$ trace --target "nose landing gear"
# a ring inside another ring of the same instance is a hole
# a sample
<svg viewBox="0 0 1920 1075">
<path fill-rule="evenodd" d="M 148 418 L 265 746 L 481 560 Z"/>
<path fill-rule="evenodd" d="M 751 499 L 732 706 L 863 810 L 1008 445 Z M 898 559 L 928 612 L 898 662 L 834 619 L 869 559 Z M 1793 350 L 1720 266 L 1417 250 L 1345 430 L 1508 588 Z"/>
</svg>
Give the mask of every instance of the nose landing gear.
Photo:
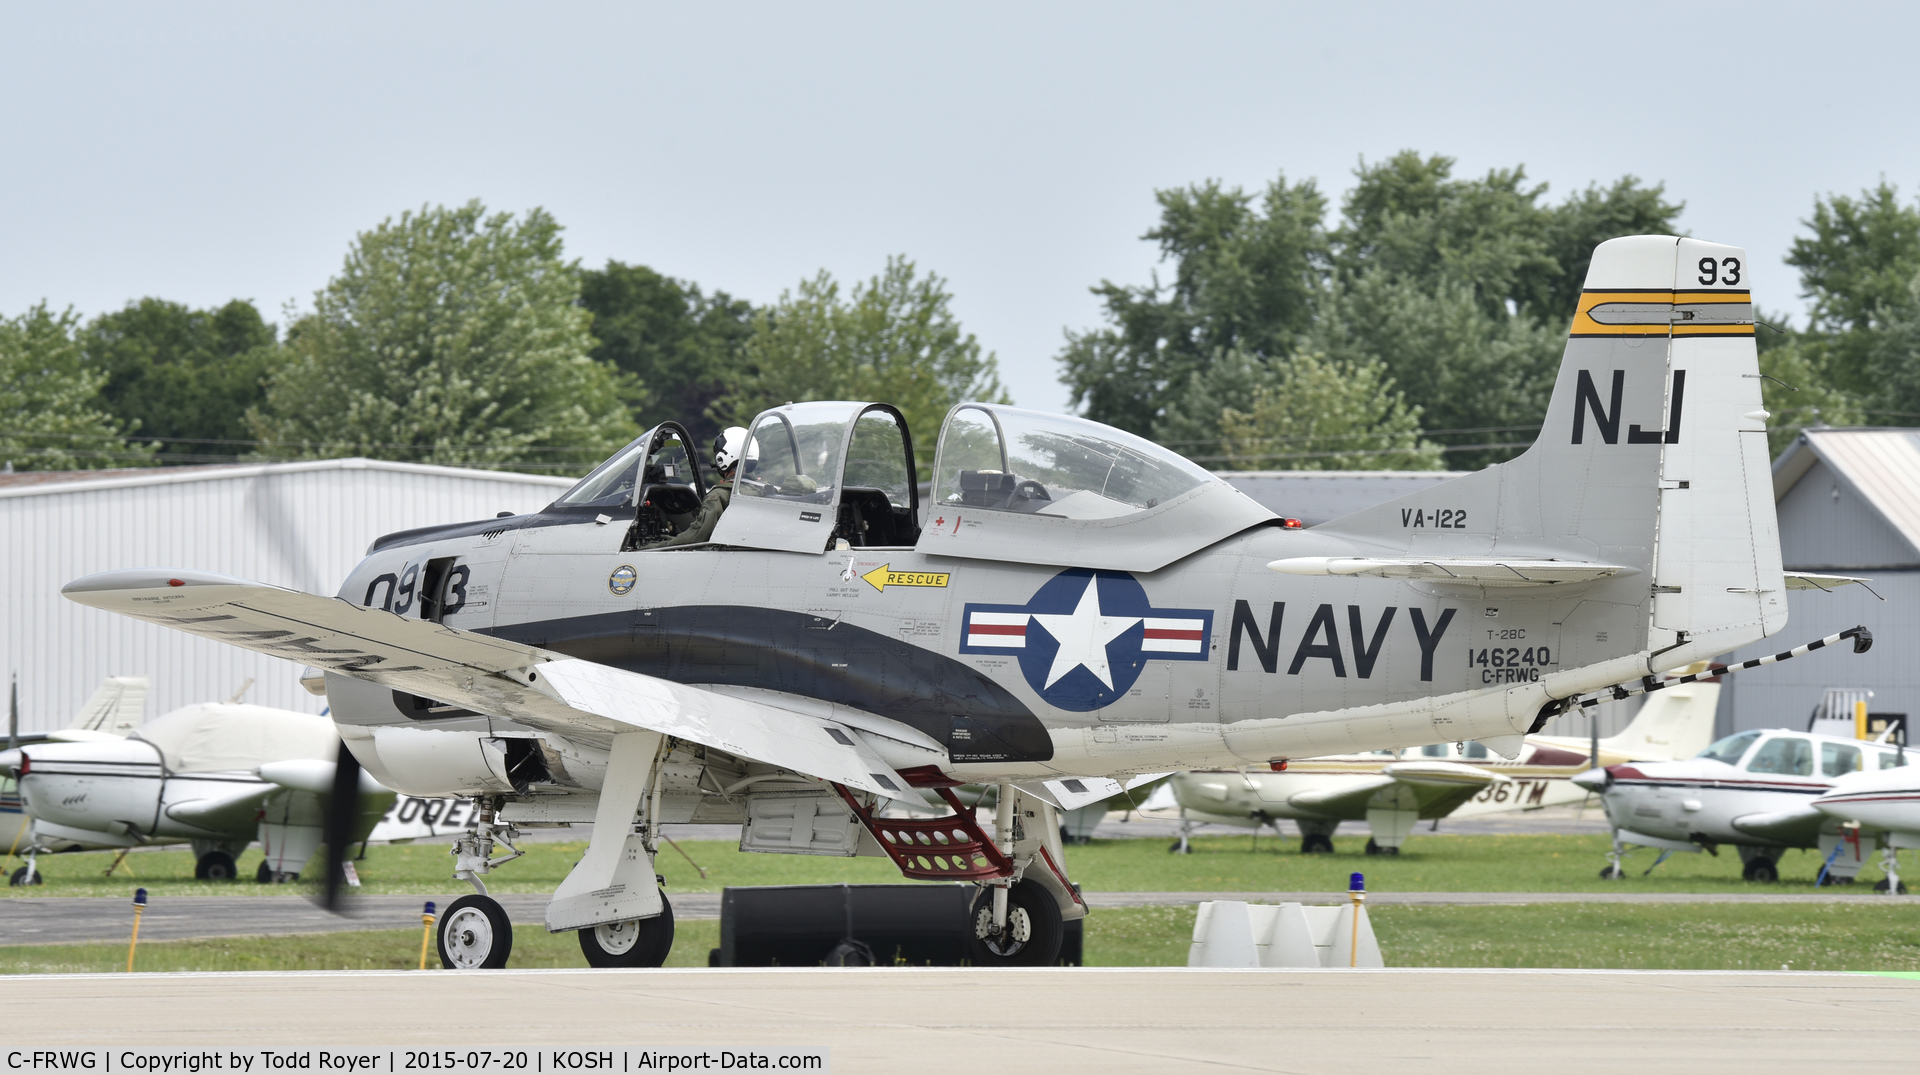
<svg viewBox="0 0 1920 1075">
<path fill-rule="evenodd" d="M 508 916 L 497 900 L 488 896 L 473 894 L 459 898 L 450 905 L 440 919 L 438 931 L 438 950 L 443 967 L 450 969 L 497 969 L 506 967 L 512 946 L 512 928 Z"/>
</svg>

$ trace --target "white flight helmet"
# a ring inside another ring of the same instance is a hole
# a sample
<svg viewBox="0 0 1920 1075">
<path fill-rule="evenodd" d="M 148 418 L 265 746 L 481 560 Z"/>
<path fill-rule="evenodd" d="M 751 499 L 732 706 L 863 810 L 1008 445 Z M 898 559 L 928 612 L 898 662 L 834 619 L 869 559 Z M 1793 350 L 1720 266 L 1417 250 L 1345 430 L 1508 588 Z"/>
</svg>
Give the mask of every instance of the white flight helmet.
<svg viewBox="0 0 1920 1075">
<path fill-rule="evenodd" d="M 741 459 L 744 451 L 746 458 L 757 459 L 757 445 L 747 446 L 747 430 L 742 427 L 734 426 L 724 429 L 716 438 L 713 445 L 713 456 L 716 469 L 723 472 L 733 469 Z"/>
</svg>

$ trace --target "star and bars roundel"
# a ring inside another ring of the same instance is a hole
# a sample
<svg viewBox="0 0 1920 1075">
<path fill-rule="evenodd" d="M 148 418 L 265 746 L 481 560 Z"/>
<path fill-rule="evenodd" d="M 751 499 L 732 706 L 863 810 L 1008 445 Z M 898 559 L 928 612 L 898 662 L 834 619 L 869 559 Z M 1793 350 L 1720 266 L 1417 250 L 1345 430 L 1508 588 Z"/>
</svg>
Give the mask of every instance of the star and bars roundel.
<svg viewBox="0 0 1920 1075">
<path fill-rule="evenodd" d="M 1148 660 L 1208 660 L 1212 617 L 1211 610 L 1153 608 L 1142 585 L 1130 573 L 1079 568 L 1063 571 L 1043 585 L 1025 605 L 965 604 L 961 653 L 1016 655 L 1026 680 L 1049 704 L 1068 711 L 1088 711 L 1102 708 L 1120 699 L 1136 682 Z"/>
</svg>

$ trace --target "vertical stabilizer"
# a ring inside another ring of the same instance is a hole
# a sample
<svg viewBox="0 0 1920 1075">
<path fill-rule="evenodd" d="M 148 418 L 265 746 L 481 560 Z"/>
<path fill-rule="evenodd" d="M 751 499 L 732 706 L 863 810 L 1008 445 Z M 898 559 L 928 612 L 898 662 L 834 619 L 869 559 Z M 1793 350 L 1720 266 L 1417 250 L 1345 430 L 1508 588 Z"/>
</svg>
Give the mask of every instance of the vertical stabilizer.
<svg viewBox="0 0 1920 1075">
<path fill-rule="evenodd" d="M 1437 560 L 1501 557 L 1598 563 L 1627 569 L 1604 581 L 1503 588 L 1512 597 L 1553 595 L 1564 672 L 1542 677 L 1557 698 L 1723 654 L 1783 628 L 1786 609 L 1745 251 L 1737 248 L 1670 236 L 1633 236 L 1608 241 L 1595 249 L 1541 431 L 1532 447 L 1516 459 L 1326 524 L 1316 530 L 1346 538 L 1361 552 Z M 1450 525 L 1408 526 L 1435 505 L 1449 508 Z"/>
<path fill-rule="evenodd" d="M 69 727 L 70 731 L 92 732 L 123 738 L 137 729 L 143 718 L 149 682 L 146 676 L 121 676 L 107 678 L 78 712 Z"/>
</svg>

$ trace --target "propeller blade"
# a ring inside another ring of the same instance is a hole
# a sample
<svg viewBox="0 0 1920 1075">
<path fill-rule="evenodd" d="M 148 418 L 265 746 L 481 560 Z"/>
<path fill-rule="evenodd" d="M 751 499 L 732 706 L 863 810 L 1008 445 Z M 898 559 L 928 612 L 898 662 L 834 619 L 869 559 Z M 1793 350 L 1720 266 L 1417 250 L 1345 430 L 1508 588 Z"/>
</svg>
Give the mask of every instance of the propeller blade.
<svg viewBox="0 0 1920 1075">
<path fill-rule="evenodd" d="M 331 792 L 325 804 L 324 830 L 325 854 L 324 906 L 330 910 L 338 910 L 342 896 L 344 865 L 354 837 L 360 810 L 360 795 L 361 767 L 357 758 L 343 742 L 338 751 Z"/>
</svg>

